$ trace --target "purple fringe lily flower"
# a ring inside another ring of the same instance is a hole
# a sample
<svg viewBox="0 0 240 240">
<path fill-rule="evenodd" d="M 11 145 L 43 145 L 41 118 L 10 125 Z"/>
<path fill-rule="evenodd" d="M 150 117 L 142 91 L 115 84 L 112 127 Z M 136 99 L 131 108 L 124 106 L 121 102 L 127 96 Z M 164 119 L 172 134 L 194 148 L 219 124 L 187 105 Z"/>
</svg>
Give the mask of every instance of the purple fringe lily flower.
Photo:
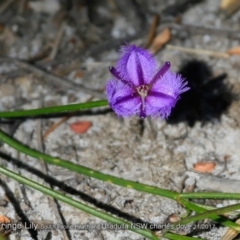
<svg viewBox="0 0 240 240">
<path fill-rule="evenodd" d="M 126 117 L 133 115 L 137 115 L 142 118 L 149 116 L 158 116 L 165 118 L 169 116 L 172 108 L 174 107 L 181 93 L 182 93 L 190 89 L 189 88 L 180 75 L 169 71 L 170 67 L 170 62 L 165 62 L 160 69 L 156 71 L 157 66 L 156 61 L 148 51 L 134 45 L 126 45 L 121 48 L 121 56 L 115 67 L 111 67 L 110 72 L 115 77 L 107 82 L 106 89 L 107 98 L 110 106 L 118 116 Z"/>
</svg>

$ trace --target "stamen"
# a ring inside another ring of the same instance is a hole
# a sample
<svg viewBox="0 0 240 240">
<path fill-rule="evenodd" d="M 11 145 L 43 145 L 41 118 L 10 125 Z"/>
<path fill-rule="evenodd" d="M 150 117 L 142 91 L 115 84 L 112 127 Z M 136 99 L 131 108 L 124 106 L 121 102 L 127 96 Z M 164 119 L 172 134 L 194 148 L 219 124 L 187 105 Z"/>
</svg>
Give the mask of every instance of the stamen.
<svg viewBox="0 0 240 240">
<path fill-rule="evenodd" d="M 139 95 L 141 99 L 142 104 L 141 102 L 141 104 L 139 116 L 142 118 L 145 118 L 146 116 L 146 112 L 145 110 L 146 106 L 145 99 L 148 94 L 149 90 L 149 86 L 147 85 L 140 85 L 140 86 L 136 88 L 136 90 Z"/>
<path fill-rule="evenodd" d="M 165 62 L 153 78 L 150 84 L 150 88 L 155 82 L 156 81 L 161 77 L 168 71 L 171 66 L 171 64 L 168 60 L 167 62 Z"/>
<path fill-rule="evenodd" d="M 119 73 L 116 69 L 117 68 L 111 67 L 109 67 L 109 70 L 112 75 L 116 78 L 121 81 L 125 84 L 132 88 L 133 88 L 132 84 L 129 82 L 125 80 L 121 77 Z"/>
<path fill-rule="evenodd" d="M 113 67 L 109 67 L 109 70 L 112 75 L 118 79 L 121 80 L 121 78 L 117 70 Z"/>
<path fill-rule="evenodd" d="M 136 88 L 138 94 L 142 97 L 146 97 L 148 94 L 149 90 L 149 86 L 147 85 L 140 85 L 140 86 Z"/>
</svg>

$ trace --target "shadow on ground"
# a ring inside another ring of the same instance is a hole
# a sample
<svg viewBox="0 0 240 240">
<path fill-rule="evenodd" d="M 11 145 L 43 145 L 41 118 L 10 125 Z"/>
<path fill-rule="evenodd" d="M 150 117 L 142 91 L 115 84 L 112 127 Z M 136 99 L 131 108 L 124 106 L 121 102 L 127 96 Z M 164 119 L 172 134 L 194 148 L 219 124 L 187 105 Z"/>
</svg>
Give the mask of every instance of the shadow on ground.
<svg viewBox="0 0 240 240">
<path fill-rule="evenodd" d="M 179 72 L 188 82 L 188 84 L 191 89 L 182 95 L 180 100 L 178 101 L 169 118 L 167 122 L 171 124 L 175 124 L 184 121 L 186 121 L 190 127 L 193 127 L 196 121 L 201 121 L 203 125 L 207 122 L 218 119 L 219 120 L 222 114 L 228 109 L 235 97 L 230 88 L 224 82 L 224 80 L 228 75 L 225 73 L 213 78 L 212 70 L 210 68 L 205 62 L 197 60 L 191 60 L 182 66 Z"/>
</svg>

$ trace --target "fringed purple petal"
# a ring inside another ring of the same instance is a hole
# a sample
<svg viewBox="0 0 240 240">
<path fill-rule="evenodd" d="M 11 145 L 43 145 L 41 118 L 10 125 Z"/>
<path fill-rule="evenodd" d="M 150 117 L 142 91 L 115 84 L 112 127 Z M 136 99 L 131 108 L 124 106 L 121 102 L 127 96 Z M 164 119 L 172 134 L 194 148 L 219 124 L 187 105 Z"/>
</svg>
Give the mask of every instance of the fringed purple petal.
<svg viewBox="0 0 240 240">
<path fill-rule="evenodd" d="M 152 85 L 151 91 L 153 92 L 157 92 L 165 94 L 174 98 L 178 99 L 179 95 L 184 92 L 190 89 L 186 85 L 188 84 L 182 79 L 181 75 L 168 71 Z"/>
<path fill-rule="evenodd" d="M 189 89 L 186 82 L 182 79 L 181 75 L 169 72 L 170 64 L 168 61 L 161 67 L 157 73 L 155 72 L 156 66 L 155 60 L 149 52 L 133 45 L 128 45 L 121 48 L 121 56 L 115 68 L 113 67 L 109 70 L 116 79 L 108 81 L 106 87 L 106 91 L 109 104 L 118 116 L 122 116 L 124 117 L 137 114 L 139 117 L 143 118 L 147 116 L 159 116 L 163 118 L 168 117 L 171 112 L 171 110 L 175 105 L 181 94 Z"/>
<path fill-rule="evenodd" d="M 125 117 L 137 114 L 140 112 L 141 100 L 138 96 L 134 93 L 132 88 L 126 85 L 120 81 L 113 80 L 109 80 L 107 83 L 106 88 L 106 92 L 108 101 L 110 106 L 118 116 L 122 116 Z"/>
<path fill-rule="evenodd" d="M 173 108 L 176 102 L 176 98 L 172 97 L 162 93 L 156 92 L 150 92 L 146 98 L 146 115 L 156 116 L 160 116 L 164 118 L 168 116 L 170 113 L 172 106 Z"/>
<path fill-rule="evenodd" d="M 132 45 L 127 45 L 121 48 L 121 55 L 119 60 L 116 66 L 121 77 L 126 80 L 130 82 L 136 87 L 143 84 L 149 84 L 151 81 L 155 72 L 156 68 L 156 61 L 148 51 L 136 46 Z"/>
<path fill-rule="evenodd" d="M 121 75 L 120 77 L 118 70 L 117 72 L 116 68 L 112 67 L 109 67 L 109 70 L 110 72 L 116 79 L 121 80 Z"/>
<path fill-rule="evenodd" d="M 117 79 L 121 81 L 125 84 L 129 86 L 129 87 L 133 87 L 133 84 L 128 81 L 124 80 L 120 75 L 116 68 L 113 67 L 109 67 L 109 70 L 112 75 Z"/>
<path fill-rule="evenodd" d="M 171 110 L 175 105 L 178 99 L 180 98 L 180 94 L 188 90 L 187 83 L 182 79 L 181 75 L 167 71 L 166 73 L 155 82 L 153 84 L 151 89 L 148 94 L 146 98 L 146 107 L 147 115 L 158 116 L 162 116 L 160 117 L 165 118 L 169 116 L 171 112 Z"/>
<path fill-rule="evenodd" d="M 152 85 L 159 79 L 170 69 L 171 65 L 172 64 L 168 61 L 169 62 L 165 62 L 160 68 L 153 78 L 151 82 L 151 86 Z"/>
</svg>

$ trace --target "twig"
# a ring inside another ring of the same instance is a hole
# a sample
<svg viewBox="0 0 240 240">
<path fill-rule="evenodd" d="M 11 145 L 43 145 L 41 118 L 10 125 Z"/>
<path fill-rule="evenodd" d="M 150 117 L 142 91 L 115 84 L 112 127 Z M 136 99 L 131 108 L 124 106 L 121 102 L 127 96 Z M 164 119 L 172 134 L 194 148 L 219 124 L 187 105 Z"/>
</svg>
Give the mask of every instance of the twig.
<svg viewBox="0 0 240 240">
<path fill-rule="evenodd" d="M 153 40 L 156 33 L 156 30 L 159 23 L 159 17 L 158 15 L 154 15 L 152 21 L 149 31 L 147 35 L 145 46 L 145 48 L 149 48 Z"/>
<path fill-rule="evenodd" d="M 63 56 L 59 56 L 58 58 L 53 60 L 54 61 L 44 62 L 38 63 L 39 66 L 44 67 L 58 66 L 75 61 L 76 59 L 79 60 L 79 58 L 83 60 L 90 56 L 94 56 L 97 62 L 99 60 L 99 56 L 105 51 L 115 50 L 119 50 L 119 46 L 123 45 L 123 44 L 131 42 L 143 37 L 146 35 L 146 31 L 144 29 L 140 32 L 138 32 L 134 35 L 127 36 L 120 39 L 111 40 L 107 40 L 99 44 L 93 46 L 83 54 L 80 57 L 79 53 L 72 53 L 67 55 L 67 54 Z"/>
<path fill-rule="evenodd" d="M 74 112 L 64 117 L 57 122 L 50 126 L 47 130 L 43 135 L 43 139 L 44 139 L 59 126 L 70 118 L 76 113 Z M 92 100 L 93 98 L 94 97 L 90 97 L 86 102 L 88 102 Z"/>
<path fill-rule="evenodd" d="M 0 55 L 0 61 L 10 62 L 14 63 L 19 66 L 35 73 L 38 74 L 47 79 L 51 81 L 50 82 L 58 86 L 60 86 L 64 88 L 75 89 L 75 90 L 84 92 L 93 96 L 101 99 L 105 99 L 105 95 L 102 93 L 96 90 L 91 90 L 93 89 L 88 88 L 81 84 L 77 84 L 64 78 L 61 78 L 57 76 L 43 70 L 29 63 L 16 59 L 5 57 L 1 57 Z"/>
<path fill-rule="evenodd" d="M 220 58 L 225 58 L 225 59 L 229 58 L 229 54 L 225 53 L 218 52 L 209 50 L 199 49 L 188 48 L 177 46 L 172 45 L 168 44 L 167 46 L 166 44 L 166 48 L 170 50 L 175 50 L 180 51 L 185 53 L 201 55 L 206 55 L 211 57 Z"/>
<path fill-rule="evenodd" d="M 61 42 L 65 29 L 65 25 L 66 25 L 65 21 L 63 21 L 60 27 L 54 43 L 51 53 L 49 57 L 49 60 L 51 60 L 55 59 L 57 53 L 59 48 L 59 46 Z"/>
<path fill-rule="evenodd" d="M 52 47 L 50 43 L 47 44 L 34 55 L 33 56 L 28 58 L 27 62 L 32 63 L 33 63 L 47 57 L 49 54 L 50 50 Z"/>
<path fill-rule="evenodd" d="M 221 29 L 209 26 L 204 26 L 196 24 L 180 23 L 182 24 L 174 23 L 168 23 L 170 24 L 165 24 L 169 27 L 178 31 L 184 31 L 182 30 L 189 31 L 195 33 L 209 34 L 211 35 L 218 36 L 222 36 L 225 38 L 227 38 L 240 39 L 240 35 L 239 31 L 226 29 Z"/>
<path fill-rule="evenodd" d="M 222 236 L 221 240 L 231 240 L 235 238 L 235 237 L 240 233 L 230 228 L 229 227 L 223 236 Z M 236 219 L 238 220 L 234 223 L 240 224 L 240 219 Z"/>
<path fill-rule="evenodd" d="M 26 0 L 20 0 L 19 4 L 18 13 L 21 14 L 24 12 L 24 9 L 26 5 Z"/>
<path fill-rule="evenodd" d="M 2 14 L 6 9 L 7 11 L 7 8 L 15 1 L 13 0 L 6 0 L 0 7 L 0 14 Z"/>
<path fill-rule="evenodd" d="M 43 138 L 42 135 L 42 121 L 40 118 L 37 122 L 37 133 L 38 147 L 39 151 L 44 152 Z M 49 202 L 51 206 L 52 211 L 56 212 L 55 213 L 55 215 L 58 219 L 59 222 L 59 220 L 61 221 L 63 225 L 65 225 L 61 216 L 60 210 L 58 206 L 59 205 L 58 201 L 51 198 L 49 198 Z M 45 175 L 49 175 L 49 172 L 48 167 L 46 162 L 42 161 L 40 161 L 42 170 Z M 63 228 L 62 232 L 65 240 L 69 240 L 68 235 L 66 231 L 68 230 L 64 229 Z M 52 189 L 53 189 L 53 186 L 50 184 L 46 184 Z M 43 104 L 39 104 L 41 105 Z M 43 106 L 39 106 L 41 107 Z"/>
<path fill-rule="evenodd" d="M 50 126 L 47 130 L 43 135 L 43 137 L 44 139 L 59 126 L 64 122 L 68 120 L 70 117 L 74 115 L 74 113 L 73 113 L 69 114 L 70 115 L 64 117 L 57 122 Z"/>
</svg>

